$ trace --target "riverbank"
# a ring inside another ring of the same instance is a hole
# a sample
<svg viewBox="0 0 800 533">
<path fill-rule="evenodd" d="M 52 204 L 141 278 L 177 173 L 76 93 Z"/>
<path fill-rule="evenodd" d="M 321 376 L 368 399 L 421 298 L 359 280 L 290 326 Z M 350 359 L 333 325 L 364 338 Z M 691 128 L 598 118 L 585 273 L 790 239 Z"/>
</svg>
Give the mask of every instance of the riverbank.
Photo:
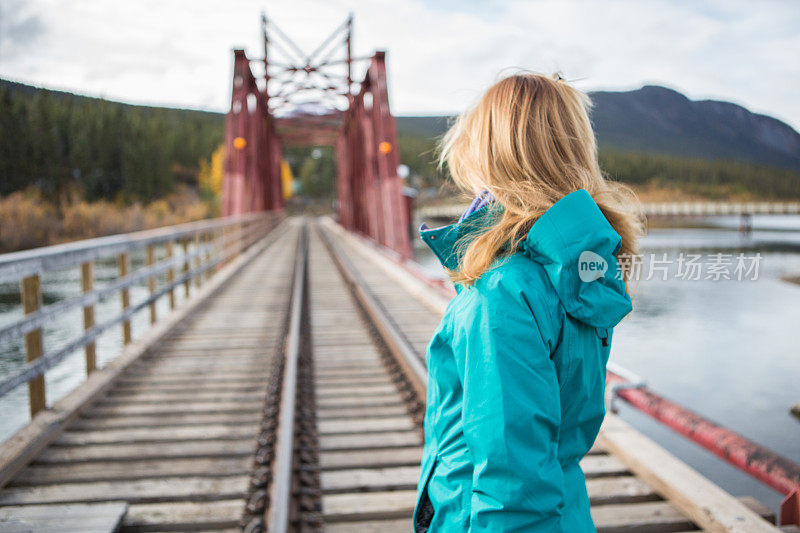
<svg viewBox="0 0 800 533">
<path fill-rule="evenodd" d="M 184 185 L 170 195 L 146 204 L 137 203 L 129 204 L 107 201 L 87 202 L 78 198 L 57 205 L 44 199 L 35 189 L 16 192 L 0 199 L 0 253 L 5 253 L 77 240 L 135 231 L 205 219 L 216 215 L 216 206 L 211 202 L 203 200 L 195 189 Z"/>
</svg>

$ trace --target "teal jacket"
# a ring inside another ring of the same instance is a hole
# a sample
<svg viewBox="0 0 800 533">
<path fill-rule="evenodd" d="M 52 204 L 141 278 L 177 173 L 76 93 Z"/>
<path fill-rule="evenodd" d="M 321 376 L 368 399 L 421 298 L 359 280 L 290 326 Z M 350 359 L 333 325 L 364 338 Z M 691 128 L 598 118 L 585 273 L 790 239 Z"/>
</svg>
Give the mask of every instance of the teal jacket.
<svg viewBox="0 0 800 533">
<path fill-rule="evenodd" d="M 445 532 L 554 532 L 577 533 L 594 531 L 585 481 L 579 462 L 591 448 L 605 414 L 604 396 L 606 369 L 613 327 L 633 309 L 616 261 L 621 240 L 586 190 L 577 190 L 558 201 L 536 221 L 514 254 L 499 260 L 470 287 L 456 286 L 457 291 L 427 348 L 428 383 L 424 449 L 414 519 L 416 531 Z M 458 264 L 457 240 L 486 224 L 496 206 L 491 204 L 474 212 L 460 223 L 421 231 L 421 236 L 446 268 L 454 269 Z"/>
</svg>

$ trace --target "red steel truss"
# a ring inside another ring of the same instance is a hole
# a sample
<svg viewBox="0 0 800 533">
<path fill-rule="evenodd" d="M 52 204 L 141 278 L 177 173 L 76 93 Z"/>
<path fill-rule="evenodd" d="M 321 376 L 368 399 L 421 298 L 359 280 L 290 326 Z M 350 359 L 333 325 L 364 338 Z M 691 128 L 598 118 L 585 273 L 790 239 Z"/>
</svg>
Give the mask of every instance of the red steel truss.
<svg viewBox="0 0 800 533">
<path fill-rule="evenodd" d="M 223 190 L 223 214 L 230 215 L 254 211 L 282 209 L 283 205 L 281 178 L 281 153 L 284 146 L 329 146 L 335 149 L 339 221 L 345 228 L 365 235 L 406 257 L 410 256 L 409 201 L 404 195 L 402 179 L 398 176 L 399 154 L 396 123 L 390 111 L 386 75 L 386 53 L 380 50 L 370 57 L 352 58 L 352 16 L 308 55 L 271 21 L 262 17 L 265 48 L 264 59 L 250 60 L 243 50 L 234 50 L 234 72 L 231 108 L 227 116 L 226 139 L 227 154 Z M 354 65 L 369 62 L 362 82 L 353 83 Z M 265 73 L 259 77 L 253 74 L 250 62 L 259 64 Z M 278 61 L 271 57 L 276 53 L 285 59 Z"/>
</svg>

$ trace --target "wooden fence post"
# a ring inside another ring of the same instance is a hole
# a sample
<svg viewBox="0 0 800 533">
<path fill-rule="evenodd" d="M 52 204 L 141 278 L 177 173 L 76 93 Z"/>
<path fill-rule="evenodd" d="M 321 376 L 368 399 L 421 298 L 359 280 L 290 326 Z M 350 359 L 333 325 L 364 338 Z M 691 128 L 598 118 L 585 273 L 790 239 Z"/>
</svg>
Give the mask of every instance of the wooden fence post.
<svg viewBox="0 0 800 533">
<path fill-rule="evenodd" d="M 201 237 L 199 233 L 195 235 L 194 241 L 196 257 L 196 261 L 195 265 L 198 270 L 202 265 L 202 254 L 200 253 L 201 245 Z M 198 289 L 202 284 L 202 274 L 198 272 L 195 277 L 195 282 Z"/>
<path fill-rule="evenodd" d="M 188 247 L 189 243 L 187 238 L 182 238 L 182 245 L 184 260 L 182 271 L 184 275 L 188 274 L 189 270 L 189 261 L 187 257 L 188 253 Z M 184 282 L 185 292 L 185 296 L 188 298 L 190 294 L 190 279 L 186 279 Z"/>
<path fill-rule="evenodd" d="M 81 264 L 81 279 L 82 291 L 84 294 L 93 291 L 93 262 L 89 261 Z M 85 346 L 86 371 L 88 375 L 96 370 L 96 344 L 93 340 Z M 94 303 L 83 307 L 83 314 L 84 330 L 88 331 L 95 325 L 94 308 Z"/>
<path fill-rule="evenodd" d="M 215 230 L 210 230 L 205 234 L 205 238 L 208 248 L 205 255 L 206 264 L 210 263 L 214 256 L 215 246 L 215 240 L 214 238 L 215 234 Z M 207 281 L 212 277 L 214 269 L 210 268 L 205 271 L 205 277 Z"/>
<path fill-rule="evenodd" d="M 118 270 L 120 279 L 127 276 L 129 272 L 129 257 L 127 253 L 123 253 L 118 255 Z M 124 345 L 129 345 L 132 339 L 130 319 L 123 320 L 123 341 Z M 130 292 L 128 287 L 121 289 L 121 300 L 123 313 L 130 307 Z"/>
<path fill-rule="evenodd" d="M 154 245 L 149 245 L 146 250 L 146 267 L 153 267 L 155 260 L 155 249 Z M 155 324 L 157 320 L 157 314 L 156 301 L 154 300 L 149 303 L 150 313 L 150 320 L 151 324 Z M 150 296 L 153 296 L 156 290 L 156 277 L 152 274 L 148 279 L 148 287 Z"/>
<path fill-rule="evenodd" d="M 174 270 L 171 266 L 166 273 L 166 279 L 167 283 L 170 287 L 168 294 L 169 296 L 169 301 L 170 309 L 173 310 L 175 309 L 175 296 L 174 289 L 172 286 L 175 277 Z M 165 243 L 166 253 L 166 260 L 171 262 L 174 259 L 173 242 L 174 241 L 170 240 Z"/>
<path fill-rule="evenodd" d="M 222 237 L 223 241 L 222 245 L 223 255 L 225 257 L 224 262 L 220 266 L 226 265 L 230 262 L 230 258 L 228 256 L 231 243 L 231 227 L 226 225 L 223 229 L 223 233 Z"/>
<path fill-rule="evenodd" d="M 40 275 L 36 274 L 25 278 L 21 281 L 21 293 L 23 310 L 26 315 L 33 313 L 39 310 L 42 304 Z M 28 382 L 29 394 L 29 404 L 31 417 L 46 408 L 45 383 L 43 374 L 32 379 Z M 43 350 L 43 338 L 42 329 L 39 328 L 25 335 L 26 353 L 26 361 L 31 362 L 41 357 Z"/>
</svg>

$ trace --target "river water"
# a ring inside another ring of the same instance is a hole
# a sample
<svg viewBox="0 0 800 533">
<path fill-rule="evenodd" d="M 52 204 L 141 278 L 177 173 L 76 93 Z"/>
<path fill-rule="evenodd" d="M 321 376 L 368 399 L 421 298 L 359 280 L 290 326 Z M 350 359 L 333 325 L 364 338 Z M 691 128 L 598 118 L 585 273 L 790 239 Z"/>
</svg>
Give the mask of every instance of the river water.
<svg viewBox="0 0 800 533">
<path fill-rule="evenodd" d="M 781 279 L 786 276 L 800 276 L 800 217 L 793 216 L 755 217 L 751 235 L 739 235 L 739 217 L 718 217 L 705 220 L 705 228 L 652 229 L 642 242 L 643 260 L 638 281 L 633 284 L 634 311 L 615 330 L 611 360 L 644 378 L 652 390 L 697 412 L 800 464 L 800 422 L 789 413 L 791 405 L 800 401 L 800 286 Z M 775 511 L 783 496 L 621 401 L 618 403 L 622 418 L 736 496 L 752 495 Z M 420 262 L 433 274 L 443 273 L 428 248 L 418 238 L 415 251 Z M 694 261 L 702 266 L 697 275 L 680 277 L 679 260 L 699 255 Z M 740 257 L 747 267 L 758 264 L 758 270 L 738 279 L 734 269 Z"/>
<path fill-rule="evenodd" d="M 737 216 L 706 219 L 707 228 L 652 229 L 642 243 L 645 261 L 633 289 L 635 309 L 616 329 L 612 351 L 612 360 L 644 378 L 655 391 L 800 463 L 800 422 L 789 414 L 790 405 L 800 401 L 800 286 L 781 280 L 783 276 L 800 275 L 800 217 L 754 217 L 752 235 L 739 235 Z M 623 418 L 734 495 L 751 495 L 776 510 L 781 496 L 701 448 L 620 402 L 620 413 Z M 84 380 L 84 362 L 81 350 L 46 374 L 49 406 Z M 29 421 L 25 386 L 0 400 L 0 441 L 8 437 Z M 79 270 L 72 269 L 43 276 L 44 304 L 79 294 Z M 45 330 L 45 349 L 51 349 L 80 334 L 83 316 L 78 308 L 50 323 Z M 732 265 L 727 279 L 717 273 L 704 280 L 720 262 L 720 253 L 729 261 L 760 256 L 756 280 L 751 270 L 745 279 L 737 280 Z M 18 284 L 0 284 L 0 326 L 21 315 Z M 0 344 L 0 377 L 24 362 L 24 342 L 20 340 Z M 100 366 L 120 354 L 121 334 L 118 326 L 99 338 L 97 352 Z M 678 278 L 681 254 L 700 256 L 694 261 L 703 267 L 700 280 Z M 415 242 L 418 261 L 433 274 L 442 275 L 442 270 L 419 238 Z M 97 287 L 116 278 L 116 263 L 112 260 L 96 264 Z M 97 305 L 96 322 L 120 312 L 118 295 Z M 146 310 L 137 314 L 133 323 L 134 338 L 147 329 L 149 317 Z M 133 303 L 146 299 L 147 287 L 138 285 L 131 292 Z M 167 310 L 166 297 L 158 303 L 161 317 Z M 133 270 L 142 264 L 142 256 L 132 256 Z M 176 290 L 179 303 L 183 300 L 183 288 Z"/>
</svg>

